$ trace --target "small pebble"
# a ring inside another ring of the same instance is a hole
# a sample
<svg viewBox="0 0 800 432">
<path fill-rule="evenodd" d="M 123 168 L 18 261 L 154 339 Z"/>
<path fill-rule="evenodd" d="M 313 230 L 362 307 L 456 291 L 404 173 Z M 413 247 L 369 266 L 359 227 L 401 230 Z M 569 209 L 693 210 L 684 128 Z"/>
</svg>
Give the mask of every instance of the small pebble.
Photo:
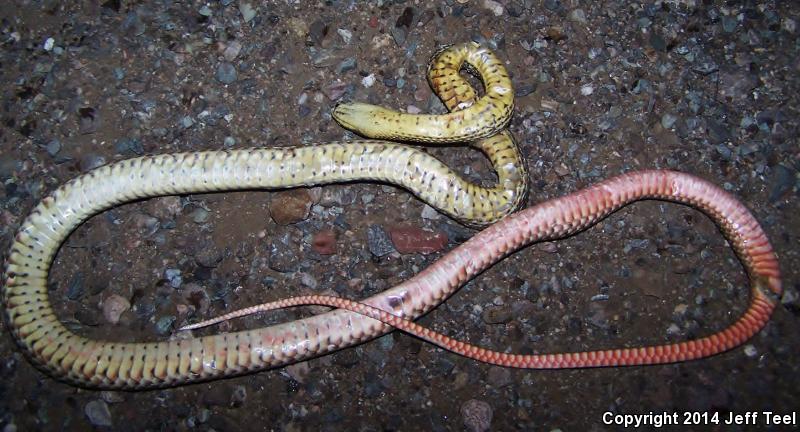
<svg viewBox="0 0 800 432">
<path fill-rule="evenodd" d="M 114 294 L 104 299 L 102 306 L 103 316 L 109 323 L 114 324 L 118 323 L 121 315 L 131 307 L 130 302 L 125 298 L 116 294 Z"/>
<path fill-rule="evenodd" d="M 172 327 L 175 322 L 177 318 L 174 316 L 165 316 L 161 318 L 156 322 L 156 330 L 157 334 L 162 335 L 166 335 L 170 333 L 172 329 Z"/>
<path fill-rule="evenodd" d="M 332 101 L 336 101 L 340 99 L 349 90 L 350 86 L 347 82 L 336 81 L 322 88 L 322 93 Z"/>
<path fill-rule="evenodd" d="M 490 430 L 493 414 L 491 406 L 487 402 L 471 399 L 464 403 L 461 407 L 460 412 L 462 416 L 464 426 L 471 432 L 485 432 Z"/>
<path fill-rule="evenodd" d="M 242 44 L 237 41 L 231 41 L 225 48 L 223 52 L 223 57 L 229 62 L 233 61 L 239 54 L 242 48 Z"/>
<path fill-rule="evenodd" d="M 313 290 L 318 287 L 318 283 L 316 279 L 310 273 L 304 272 L 299 272 L 300 278 L 300 283 L 304 286 L 309 288 Z"/>
<path fill-rule="evenodd" d="M 189 214 L 189 215 L 195 223 L 200 224 L 204 223 L 208 220 L 209 216 L 209 211 L 204 209 L 205 208 L 198 207 Z"/>
<path fill-rule="evenodd" d="M 396 251 L 389 236 L 381 226 L 374 224 L 369 226 L 367 236 L 368 249 L 373 255 L 381 257 Z"/>
<path fill-rule="evenodd" d="M 239 10 L 245 22 L 250 22 L 256 15 L 256 11 L 250 3 L 240 2 L 239 6 Z"/>
<path fill-rule="evenodd" d="M 218 81 L 223 84 L 231 84 L 235 82 L 238 78 L 238 73 L 235 66 L 231 63 L 227 62 L 223 62 L 218 65 L 215 76 Z"/>
<path fill-rule="evenodd" d="M 336 69 L 337 69 L 337 74 L 341 74 L 356 69 L 357 65 L 356 59 L 353 57 L 349 57 L 344 60 L 340 62 Z"/>
<path fill-rule="evenodd" d="M 349 44 L 353 36 L 351 31 L 344 29 L 340 28 L 336 30 L 338 31 L 337 32 L 342 39 L 345 44 Z"/>
<path fill-rule="evenodd" d="M 364 77 L 361 81 L 362 85 L 367 88 L 371 87 L 375 84 L 376 80 L 376 79 L 374 74 L 369 74 L 368 76 Z"/>
<path fill-rule="evenodd" d="M 441 213 L 430 205 L 425 204 L 421 213 L 421 218 L 429 220 L 438 220 L 442 218 Z"/>
<path fill-rule="evenodd" d="M 299 222 L 305 220 L 309 215 L 312 204 L 312 198 L 307 189 L 298 188 L 275 193 L 270 201 L 269 206 L 270 215 L 275 222 L 280 225 L 287 225 Z"/>
<path fill-rule="evenodd" d="M 105 401 L 101 400 L 94 400 L 87 403 L 84 409 L 85 414 L 93 426 L 106 427 L 110 427 L 113 425 L 110 411 Z"/>
<path fill-rule="evenodd" d="M 62 147 L 61 143 L 59 140 L 55 139 L 48 142 L 45 148 L 46 148 L 47 153 L 51 156 L 56 156 L 60 151 Z"/>
<path fill-rule="evenodd" d="M 170 285 L 174 288 L 179 288 L 181 285 L 183 280 L 181 274 L 181 270 L 173 268 L 169 268 L 165 270 L 164 278 L 169 281 Z"/>
<path fill-rule="evenodd" d="M 230 404 L 231 407 L 239 407 L 243 405 L 246 401 L 247 397 L 247 391 L 245 386 L 241 385 L 236 385 L 231 395 Z"/>
<path fill-rule="evenodd" d="M 664 129 L 670 129 L 674 126 L 677 121 L 677 117 L 674 115 L 670 113 L 666 113 L 662 115 L 661 120 L 661 124 Z"/>
<path fill-rule="evenodd" d="M 584 10 L 579 8 L 571 11 L 568 16 L 570 20 L 580 24 L 586 24 L 587 22 L 586 14 Z"/>
</svg>

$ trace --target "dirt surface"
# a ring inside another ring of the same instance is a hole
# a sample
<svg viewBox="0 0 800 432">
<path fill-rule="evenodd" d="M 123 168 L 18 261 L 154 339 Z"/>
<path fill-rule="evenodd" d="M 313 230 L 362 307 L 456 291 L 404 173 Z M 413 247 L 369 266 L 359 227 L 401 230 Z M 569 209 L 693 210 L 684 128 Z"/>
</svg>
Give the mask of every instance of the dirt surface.
<svg viewBox="0 0 800 432">
<path fill-rule="evenodd" d="M 0 243 L 3 260 L 18 226 L 35 204 L 57 186 L 98 165 L 150 153 L 311 144 L 354 137 L 329 118 L 336 100 L 366 101 L 400 109 L 442 112 L 424 77 L 428 57 L 441 45 L 474 40 L 493 48 L 506 63 L 518 94 L 511 129 L 521 146 L 532 181 L 529 205 L 626 171 L 665 167 L 696 174 L 724 187 L 745 202 L 765 228 L 781 260 L 786 295 L 765 329 L 744 346 L 709 359 L 665 366 L 548 371 L 502 369 L 466 360 L 399 333 L 293 366 L 215 382 L 144 392 L 97 392 L 59 383 L 30 366 L 5 330 L 0 339 L 0 424 L 5 430 L 387 430 L 612 430 L 620 427 L 603 423 L 603 414 L 689 413 L 728 415 L 767 411 L 790 415 L 800 405 L 798 363 L 800 353 L 798 213 L 798 92 L 800 7 L 790 2 L 657 1 L 653 2 L 495 1 L 133 2 L 108 0 L 99 7 L 93 2 L 9 2 L 0 12 L 1 113 L 0 138 Z M 393 286 L 428 265 L 473 232 L 425 208 L 422 202 L 394 186 L 356 183 L 283 194 L 257 191 L 158 198 L 120 206 L 90 219 L 71 236 L 57 256 L 51 276 L 51 295 L 62 319 L 81 334 L 116 340 L 166 340 L 182 322 L 297 293 L 329 292 L 357 299 Z M 528 248 L 502 261 L 463 288 L 420 322 L 443 332 L 497 349 L 531 353 L 616 347 L 684 340 L 714 332 L 733 322 L 748 304 L 747 278 L 732 251 L 709 219 L 691 208 L 653 201 L 631 205 L 578 236 Z M 448 235 L 445 249 L 428 255 L 384 252 L 386 232 L 401 224 Z M 479 152 L 437 147 L 429 151 L 470 179 L 492 184 L 492 173 Z M 307 316 L 315 310 L 299 309 L 235 321 L 213 331 L 229 331 Z M 111 325 L 101 306 L 112 298 L 132 305 Z M 278 226 L 269 213 L 300 207 L 300 222 Z M 719 425 L 712 429 L 744 430 L 750 427 Z M 768 427 L 762 414 L 756 426 Z"/>
</svg>

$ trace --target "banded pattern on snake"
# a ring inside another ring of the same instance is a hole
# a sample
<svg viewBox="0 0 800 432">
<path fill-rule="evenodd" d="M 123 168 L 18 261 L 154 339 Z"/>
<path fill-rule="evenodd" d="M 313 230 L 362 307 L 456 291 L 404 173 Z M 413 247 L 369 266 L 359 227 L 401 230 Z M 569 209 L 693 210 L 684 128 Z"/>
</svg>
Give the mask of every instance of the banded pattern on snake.
<svg viewBox="0 0 800 432">
<path fill-rule="evenodd" d="M 452 172 L 415 150 L 389 143 L 359 142 L 283 150 L 256 149 L 231 152 L 203 152 L 138 158 L 103 167 L 63 185 L 36 207 L 20 229 L 9 256 L 1 295 L 10 329 L 33 362 L 60 379 L 95 388 L 151 388 L 211 379 L 287 364 L 356 344 L 398 327 L 445 347 L 483 361 L 518 367 L 574 367 L 667 362 L 707 356 L 735 346 L 759 330 L 768 319 L 781 288 L 777 261 L 760 226 L 742 204 L 716 186 L 684 174 L 662 171 L 626 174 L 565 197 L 548 201 L 496 223 L 404 283 L 357 304 L 340 299 L 308 298 L 279 302 L 279 307 L 303 303 L 321 303 L 354 310 L 339 309 L 301 320 L 269 327 L 188 339 L 142 343 L 112 343 L 84 338 L 67 330 L 54 314 L 46 288 L 49 267 L 59 246 L 76 226 L 96 212 L 137 198 L 200 191 L 282 187 L 357 179 L 379 179 L 405 186 L 446 213 L 462 221 L 485 225 L 513 211 L 524 195 L 525 177 L 509 134 L 490 135 L 484 124 L 458 136 L 478 140 L 478 146 L 487 150 L 496 167 L 500 186 L 486 191 L 454 178 Z M 564 237 L 589 226 L 627 203 L 648 197 L 688 203 L 708 213 L 719 224 L 737 252 L 753 283 L 751 307 L 740 320 L 724 331 L 702 339 L 668 346 L 589 353 L 560 354 L 531 358 L 495 353 L 445 338 L 409 321 L 432 309 L 465 282 L 510 253 L 534 241 Z M 432 61 L 430 82 L 442 90 L 446 105 L 453 110 L 443 125 L 431 116 L 410 117 L 361 105 L 349 111 L 346 104 L 333 110 L 343 123 L 379 137 L 384 123 L 375 124 L 376 117 L 388 120 L 403 131 L 433 128 L 434 142 L 448 136 L 439 126 L 484 121 L 501 129 L 509 121 L 497 110 L 511 112 L 513 93 L 502 64 L 488 51 L 467 43 L 442 52 Z M 459 77 L 437 85 L 440 70 L 460 70 L 459 57 L 484 74 L 487 94 L 478 100 Z M 475 203 L 480 199 L 494 199 L 490 212 Z M 399 139 L 418 139 L 406 132 L 396 135 Z M 507 147 L 492 154 L 498 142 Z M 408 172 L 420 170 L 421 179 Z"/>
</svg>

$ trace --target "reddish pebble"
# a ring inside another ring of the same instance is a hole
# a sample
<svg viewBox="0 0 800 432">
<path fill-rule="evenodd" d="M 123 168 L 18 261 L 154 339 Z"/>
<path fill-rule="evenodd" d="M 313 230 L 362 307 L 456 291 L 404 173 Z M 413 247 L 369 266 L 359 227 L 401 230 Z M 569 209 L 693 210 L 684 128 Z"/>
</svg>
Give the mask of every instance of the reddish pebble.
<svg viewBox="0 0 800 432">
<path fill-rule="evenodd" d="M 397 251 L 403 254 L 410 254 L 417 253 L 428 254 L 443 250 L 447 244 L 448 239 L 445 233 L 427 231 L 420 228 L 405 226 L 398 226 L 388 229 L 391 240 Z"/>
<path fill-rule="evenodd" d="M 377 28 L 378 24 L 378 17 L 374 15 L 372 16 L 371 16 L 368 22 L 369 27 L 373 28 Z"/>
<path fill-rule="evenodd" d="M 312 202 L 311 194 L 305 189 L 295 189 L 291 190 L 283 191 L 274 194 L 270 202 L 269 207 L 270 215 L 275 222 L 280 225 L 286 225 L 302 221 L 308 217 Z"/>
<path fill-rule="evenodd" d="M 323 230 L 314 234 L 312 238 L 312 249 L 321 255 L 332 255 L 336 253 L 336 243 L 337 239 L 335 231 L 331 230 Z"/>
</svg>

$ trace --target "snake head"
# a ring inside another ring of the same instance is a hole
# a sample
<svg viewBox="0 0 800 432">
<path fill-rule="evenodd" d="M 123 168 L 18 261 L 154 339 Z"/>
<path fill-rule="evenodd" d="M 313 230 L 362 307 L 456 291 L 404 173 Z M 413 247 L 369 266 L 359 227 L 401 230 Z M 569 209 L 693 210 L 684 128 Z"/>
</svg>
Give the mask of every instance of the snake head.
<svg viewBox="0 0 800 432">
<path fill-rule="evenodd" d="M 400 113 L 374 105 L 356 102 L 336 104 L 332 112 L 332 117 L 342 126 L 363 136 L 379 139 L 394 137 L 390 129 L 395 126 L 397 117 Z"/>
</svg>

